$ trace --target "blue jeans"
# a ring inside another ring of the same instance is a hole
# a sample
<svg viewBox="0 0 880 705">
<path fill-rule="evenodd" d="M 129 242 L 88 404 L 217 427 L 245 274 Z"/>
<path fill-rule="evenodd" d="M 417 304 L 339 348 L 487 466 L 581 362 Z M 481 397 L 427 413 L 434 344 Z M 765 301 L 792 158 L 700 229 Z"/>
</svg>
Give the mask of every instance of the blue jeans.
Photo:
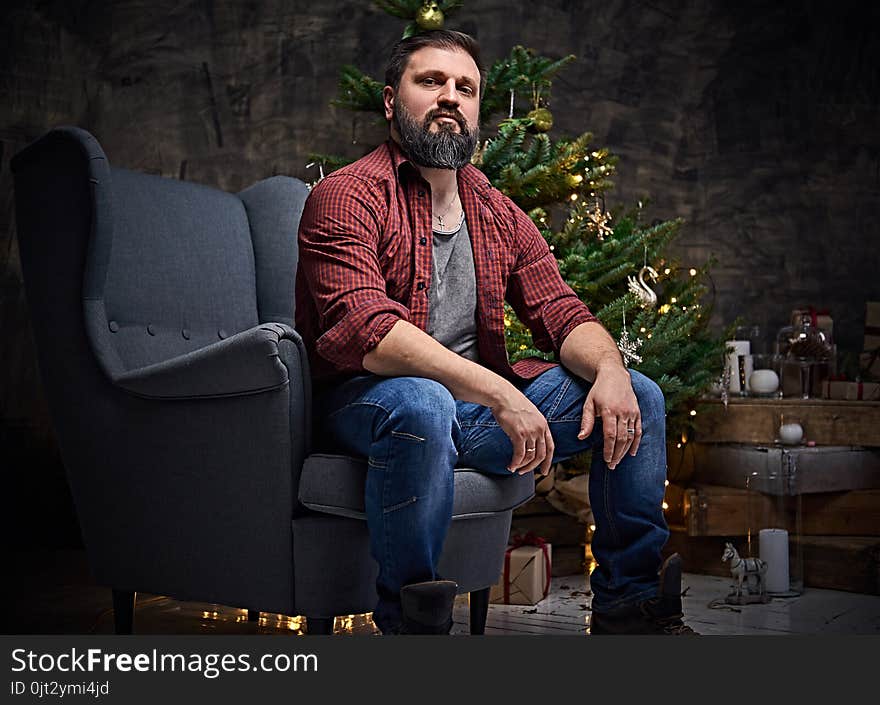
<svg viewBox="0 0 880 705">
<path fill-rule="evenodd" d="M 450 523 L 453 503 L 453 469 L 457 466 L 510 477 L 506 466 L 513 453 L 512 445 L 487 406 L 455 400 L 445 386 L 423 377 L 358 376 L 315 394 L 315 422 L 325 443 L 368 460 L 365 503 L 372 555 L 379 565 L 377 588 L 379 599 L 372 619 L 383 632 L 391 631 L 400 621 L 399 589 L 405 584 L 438 579 L 436 568 Z M 662 548 L 669 534 L 662 510 L 666 474 L 665 405 L 659 386 L 639 372 L 629 370 L 642 417 L 643 436 L 636 456 L 625 455 L 613 472 L 604 464 L 601 418 L 597 418 L 591 435 L 583 440 L 578 439 L 583 405 L 591 385 L 558 366 L 519 386 L 546 418 L 555 444 L 554 463 L 595 447 L 588 488 L 596 526 L 591 548 L 598 565 L 591 574 L 592 610 L 605 613 L 655 595 Z"/>
</svg>

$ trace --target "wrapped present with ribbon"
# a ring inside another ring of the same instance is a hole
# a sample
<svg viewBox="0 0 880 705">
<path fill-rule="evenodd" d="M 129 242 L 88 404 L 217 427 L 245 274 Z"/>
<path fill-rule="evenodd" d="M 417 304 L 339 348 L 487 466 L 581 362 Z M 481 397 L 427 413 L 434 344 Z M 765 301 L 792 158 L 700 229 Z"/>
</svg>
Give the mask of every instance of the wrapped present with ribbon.
<svg viewBox="0 0 880 705">
<path fill-rule="evenodd" d="M 535 605 L 549 595 L 551 576 L 551 564 L 552 546 L 543 539 L 532 532 L 514 535 L 505 553 L 503 572 L 499 582 L 490 589 L 490 602 L 496 604 Z"/>
<path fill-rule="evenodd" d="M 880 301 L 874 302 L 868 301 L 866 305 L 866 310 L 863 351 L 860 357 L 860 364 L 863 370 L 869 372 L 872 377 L 880 379 Z"/>
<path fill-rule="evenodd" d="M 880 401 L 880 383 L 848 381 L 832 380 L 826 380 L 823 384 L 823 397 L 827 399 L 856 401 Z"/>
</svg>

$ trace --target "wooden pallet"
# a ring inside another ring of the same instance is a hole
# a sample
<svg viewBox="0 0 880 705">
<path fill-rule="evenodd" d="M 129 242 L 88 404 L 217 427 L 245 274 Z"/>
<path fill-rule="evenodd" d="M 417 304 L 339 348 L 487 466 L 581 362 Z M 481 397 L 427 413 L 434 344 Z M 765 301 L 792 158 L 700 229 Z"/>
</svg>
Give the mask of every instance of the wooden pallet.
<svg viewBox="0 0 880 705">
<path fill-rule="evenodd" d="M 873 536 L 802 536 L 801 543 L 803 551 L 804 586 L 880 595 L 880 538 Z M 668 544 L 664 547 L 664 556 L 676 552 L 682 555 L 685 572 L 731 577 L 728 564 L 721 561 L 725 540 L 730 540 L 745 553 L 746 536 L 712 537 L 693 537 L 688 535 L 684 526 L 673 526 Z"/>
<path fill-rule="evenodd" d="M 880 489 L 880 449 L 855 446 L 801 446 L 791 447 L 725 443 L 692 443 L 690 453 L 694 466 L 686 484 L 700 484 L 719 485 L 743 489 L 748 486 L 772 494 L 798 494 L 868 489 Z"/>
<path fill-rule="evenodd" d="M 683 507 L 683 520 L 688 536 L 741 536 L 760 528 L 775 527 L 794 527 L 794 514 L 796 502 L 801 502 L 801 534 L 806 535 L 845 536 L 880 536 L 880 490 L 863 490 L 810 494 L 783 498 L 743 489 L 710 485 L 695 485 L 684 490 Z"/>
<path fill-rule="evenodd" d="M 818 445 L 845 445 L 880 446 L 880 402 L 813 399 L 767 399 L 748 397 L 731 397 L 726 409 L 720 399 L 701 400 L 697 406 L 698 430 L 693 439 L 699 442 L 769 444 L 774 442 L 783 417 L 786 422 L 799 422 L 805 430 L 805 440 L 813 440 Z"/>
</svg>

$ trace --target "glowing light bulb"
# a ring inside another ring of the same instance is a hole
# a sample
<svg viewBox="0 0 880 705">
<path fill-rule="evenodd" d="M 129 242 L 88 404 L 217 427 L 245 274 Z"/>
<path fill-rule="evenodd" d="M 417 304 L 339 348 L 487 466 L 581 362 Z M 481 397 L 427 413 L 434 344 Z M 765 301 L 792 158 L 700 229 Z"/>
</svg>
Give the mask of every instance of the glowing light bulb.
<svg viewBox="0 0 880 705">
<path fill-rule="evenodd" d="M 695 276 L 697 274 L 697 270 L 693 268 L 692 267 L 689 271 L 689 272 L 691 276 Z"/>
</svg>

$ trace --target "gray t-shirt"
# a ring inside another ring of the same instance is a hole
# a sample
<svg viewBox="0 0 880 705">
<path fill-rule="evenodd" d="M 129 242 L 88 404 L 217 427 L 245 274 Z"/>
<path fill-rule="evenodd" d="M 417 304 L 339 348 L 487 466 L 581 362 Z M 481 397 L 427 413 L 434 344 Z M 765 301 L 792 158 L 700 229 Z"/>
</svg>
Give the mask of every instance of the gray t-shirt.
<svg viewBox="0 0 880 705">
<path fill-rule="evenodd" d="M 479 357 L 475 316 L 476 310 L 476 285 L 472 246 L 466 222 L 462 222 L 461 228 L 453 234 L 433 233 L 433 263 L 432 284 L 429 290 L 429 314 L 428 333 L 444 346 L 470 360 L 478 362 Z"/>
</svg>

